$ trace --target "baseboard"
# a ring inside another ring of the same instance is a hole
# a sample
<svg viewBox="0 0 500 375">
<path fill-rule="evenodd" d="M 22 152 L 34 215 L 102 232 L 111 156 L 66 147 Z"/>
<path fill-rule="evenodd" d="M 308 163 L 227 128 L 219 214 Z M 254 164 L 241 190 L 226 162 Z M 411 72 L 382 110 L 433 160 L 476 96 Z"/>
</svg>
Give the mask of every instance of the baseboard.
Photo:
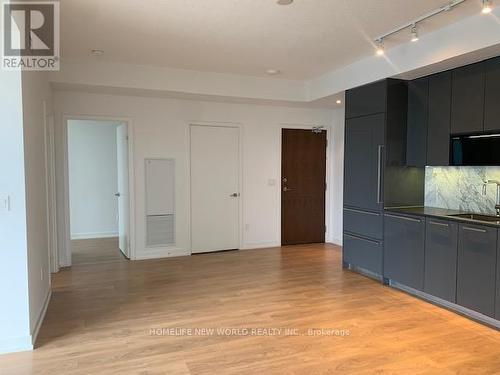
<svg viewBox="0 0 500 375">
<path fill-rule="evenodd" d="M 52 293 L 50 285 L 49 284 L 49 289 L 45 297 L 44 302 L 40 310 L 33 330 L 31 335 L 32 339 L 32 345 L 34 348 L 39 331 L 44 320 L 51 297 Z"/>
<path fill-rule="evenodd" d="M 337 238 L 328 236 L 326 239 L 327 244 L 328 243 L 331 243 L 335 245 L 342 246 L 343 242 L 343 239 L 341 238 Z"/>
<path fill-rule="evenodd" d="M 27 336 L 0 339 L 0 354 L 5 354 L 24 351 L 28 351 L 33 350 L 33 346 L 31 338 L 31 334 Z"/>
<path fill-rule="evenodd" d="M 71 236 L 71 240 L 86 239 L 110 238 L 114 237 L 118 237 L 119 234 L 116 232 L 98 232 L 94 233 L 72 233 Z"/>
<path fill-rule="evenodd" d="M 244 244 L 241 250 L 247 250 L 258 249 L 267 248 L 280 247 L 281 245 L 281 243 L 277 242 L 259 242 L 257 243 L 248 243 Z"/>
<path fill-rule="evenodd" d="M 141 260 L 156 259 L 173 257 L 186 256 L 192 255 L 189 250 L 181 248 L 146 248 L 140 251 L 137 251 L 133 260 Z"/>
</svg>

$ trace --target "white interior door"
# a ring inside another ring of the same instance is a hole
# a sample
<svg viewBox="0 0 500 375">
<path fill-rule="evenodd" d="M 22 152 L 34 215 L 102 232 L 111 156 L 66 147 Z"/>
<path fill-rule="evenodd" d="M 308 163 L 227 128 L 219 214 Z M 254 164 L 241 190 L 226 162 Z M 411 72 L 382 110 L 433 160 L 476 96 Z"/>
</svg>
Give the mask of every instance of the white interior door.
<svg viewBox="0 0 500 375">
<path fill-rule="evenodd" d="M 117 160 L 118 190 L 117 194 L 118 202 L 118 218 L 119 240 L 119 247 L 123 254 L 128 258 L 130 257 L 129 240 L 129 171 L 128 160 L 129 155 L 128 150 L 128 138 L 127 125 L 123 124 L 117 127 Z"/>
<path fill-rule="evenodd" d="M 199 126 L 191 126 L 191 239 L 192 253 L 198 253 L 234 249 L 239 249 L 239 129 L 231 127 Z"/>
</svg>

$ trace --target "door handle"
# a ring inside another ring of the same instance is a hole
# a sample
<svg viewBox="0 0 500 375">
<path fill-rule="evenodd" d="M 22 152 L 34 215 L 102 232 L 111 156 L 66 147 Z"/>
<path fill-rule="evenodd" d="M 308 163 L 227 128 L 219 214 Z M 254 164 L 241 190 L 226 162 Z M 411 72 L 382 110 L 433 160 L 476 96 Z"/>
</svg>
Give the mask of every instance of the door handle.
<svg viewBox="0 0 500 375">
<path fill-rule="evenodd" d="M 379 145 L 378 148 L 378 156 L 377 177 L 377 204 L 382 204 L 383 202 L 381 196 L 382 188 L 381 183 L 382 185 L 382 154 L 384 147 L 384 145 Z"/>
<path fill-rule="evenodd" d="M 294 189 L 289 188 L 285 186 L 284 188 L 283 186 L 283 192 L 293 191 Z"/>
<path fill-rule="evenodd" d="M 235 198 L 240 196 L 240 194 L 238 193 L 234 193 L 229 196 Z"/>
<path fill-rule="evenodd" d="M 119 193 L 120 192 L 114 194 L 115 197 L 119 197 L 122 195 Z"/>
</svg>

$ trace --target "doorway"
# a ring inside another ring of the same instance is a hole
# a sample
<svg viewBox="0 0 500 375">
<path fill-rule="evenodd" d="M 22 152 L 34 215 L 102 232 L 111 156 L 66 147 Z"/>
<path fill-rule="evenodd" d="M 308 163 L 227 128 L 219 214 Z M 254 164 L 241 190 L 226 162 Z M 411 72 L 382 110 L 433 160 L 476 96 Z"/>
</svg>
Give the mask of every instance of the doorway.
<svg viewBox="0 0 500 375">
<path fill-rule="evenodd" d="M 282 129 L 282 162 L 281 207 L 281 245 L 305 244 L 310 243 L 321 243 L 325 242 L 326 227 L 325 222 L 326 182 L 326 160 L 327 134 L 326 130 L 316 129 L 311 130 L 299 129 Z"/>
<path fill-rule="evenodd" d="M 190 125 L 191 182 L 191 250 L 192 254 L 230 250 L 239 249 L 240 213 L 240 185 L 239 181 L 240 167 L 239 127 Z"/>
<path fill-rule="evenodd" d="M 69 254 L 70 264 L 76 265 L 120 261 L 130 257 L 129 234 L 129 162 L 128 127 L 126 123 L 118 121 L 76 119 L 67 121 L 69 216 L 70 241 Z"/>
</svg>

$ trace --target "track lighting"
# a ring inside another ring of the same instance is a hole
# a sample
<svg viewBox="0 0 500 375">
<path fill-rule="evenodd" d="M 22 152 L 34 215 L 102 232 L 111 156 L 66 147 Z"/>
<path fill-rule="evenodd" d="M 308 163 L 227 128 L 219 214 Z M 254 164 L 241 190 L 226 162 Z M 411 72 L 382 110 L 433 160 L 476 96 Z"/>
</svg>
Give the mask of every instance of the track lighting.
<svg viewBox="0 0 500 375">
<path fill-rule="evenodd" d="M 383 39 L 380 39 L 376 41 L 377 48 L 376 50 L 376 54 L 377 56 L 381 56 L 384 55 L 384 50 Z"/>
<path fill-rule="evenodd" d="M 488 14 L 492 12 L 492 1 L 490 0 L 483 0 L 483 4 L 482 13 L 484 14 Z"/>
<path fill-rule="evenodd" d="M 417 26 L 415 23 L 411 28 L 411 41 L 413 42 L 417 42 L 419 39 L 418 31 Z"/>
</svg>

